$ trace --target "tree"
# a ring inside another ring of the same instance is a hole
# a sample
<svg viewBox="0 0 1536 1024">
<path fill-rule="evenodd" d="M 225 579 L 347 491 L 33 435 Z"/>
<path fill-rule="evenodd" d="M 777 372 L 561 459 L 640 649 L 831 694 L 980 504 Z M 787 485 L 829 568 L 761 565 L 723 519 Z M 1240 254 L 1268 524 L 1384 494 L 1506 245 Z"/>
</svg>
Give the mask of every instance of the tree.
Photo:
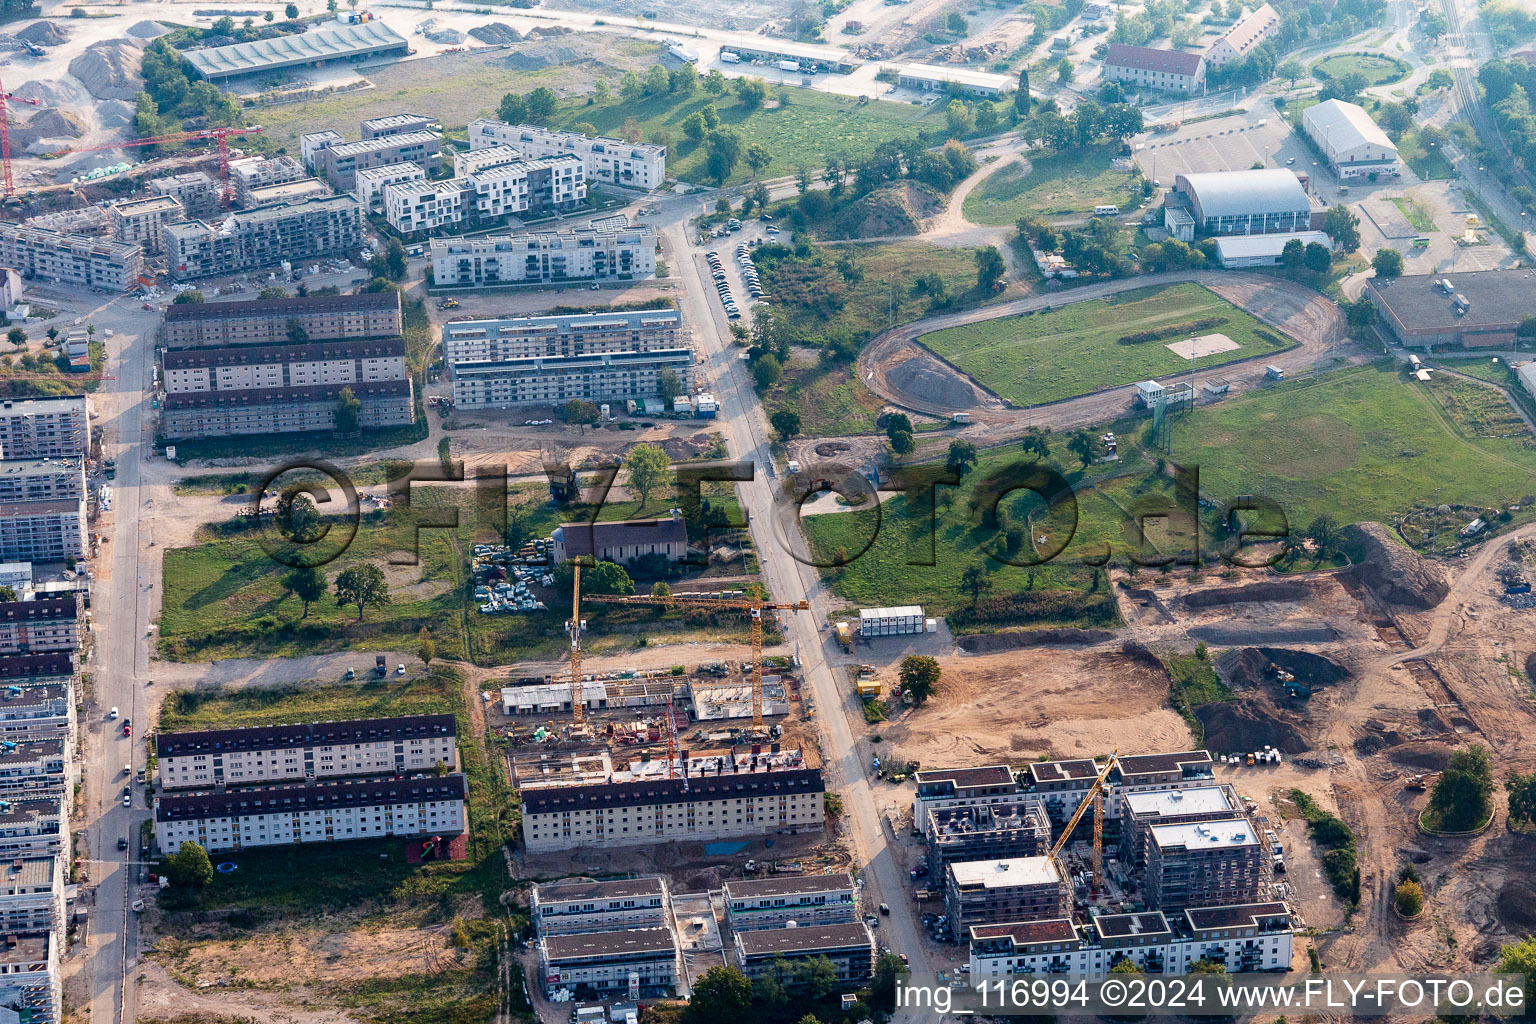
<svg viewBox="0 0 1536 1024">
<path fill-rule="evenodd" d="M 625 568 L 611 561 L 596 561 L 590 556 L 581 556 L 583 593 L 600 594 L 629 595 L 634 593 L 634 582 Z M 571 592 L 575 561 L 565 561 L 554 569 L 555 585 L 556 592 Z"/>
<path fill-rule="evenodd" d="M 710 70 L 705 76 L 703 82 L 704 91 L 711 96 L 718 96 L 723 95 L 727 88 L 727 80 L 719 68 Z"/>
<path fill-rule="evenodd" d="M 772 154 L 766 146 L 758 143 L 751 143 L 746 147 L 744 158 L 755 177 L 768 168 L 772 162 Z"/>
<path fill-rule="evenodd" d="M 1405 917 L 1415 917 L 1422 911 L 1425 897 L 1422 887 L 1419 883 L 1411 880 L 1404 880 L 1397 885 L 1394 891 L 1394 904 L 1398 912 Z"/>
<path fill-rule="evenodd" d="M 362 404 L 350 387 L 343 387 L 338 394 L 333 416 L 336 433 L 349 434 L 359 431 L 360 417 Z"/>
<path fill-rule="evenodd" d="M 1021 117 L 1027 115 L 1030 109 L 1031 101 L 1029 90 L 1029 80 L 1027 67 L 1019 72 L 1018 86 L 1013 98 L 1013 105 L 1016 115 Z"/>
<path fill-rule="evenodd" d="M 687 116 L 681 123 L 681 128 L 686 138 L 696 143 L 700 142 L 704 139 L 707 132 L 707 127 L 703 116 L 700 112 L 696 111 Z"/>
<path fill-rule="evenodd" d="M 299 9 L 296 4 L 290 3 L 285 6 L 285 15 L 290 20 L 296 20 L 299 16 Z"/>
<path fill-rule="evenodd" d="M 908 655 L 902 659 L 899 672 L 899 679 L 904 691 L 911 694 L 915 703 L 920 706 L 928 699 L 941 676 L 941 669 L 938 662 L 932 657 L 920 655 Z"/>
<path fill-rule="evenodd" d="M 302 567 L 291 570 L 283 579 L 284 589 L 302 601 L 303 609 L 301 619 L 306 618 L 312 603 L 319 600 L 325 595 L 327 588 L 327 579 L 323 571 L 317 567 Z"/>
<path fill-rule="evenodd" d="M 766 390 L 776 385 L 782 376 L 782 363 L 773 353 L 767 353 L 756 359 L 751 365 L 751 370 L 756 387 L 760 390 Z"/>
<path fill-rule="evenodd" d="M 775 411 L 770 418 L 770 423 L 779 434 L 782 440 L 787 441 L 793 436 L 801 432 L 802 422 L 800 413 L 792 408 L 784 407 Z"/>
<path fill-rule="evenodd" d="M 596 137 L 598 133 L 596 126 L 589 122 L 576 122 L 570 126 L 570 130 L 589 138 Z"/>
<path fill-rule="evenodd" d="M 586 400 L 573 398 L 567 401 L 560 409 L 560 417 L 564 422 L 580 426 L 598 423 L 601 414 L 600 410 L 596 404 Z"/>
<path fill-rule="evenodd" d="M 1098 434 L 1092 431 L 1084 430 L 1079 430 L 1069 439 L 1067 447 L 1078 459 L 1084 468 L 1103 455 L 1106 451 L 1104 443 Z"/>
<path fill-rule="evenodd" d="M 7 333 L 7 339 L 10 344 L 14 346 L 24 345 L 28 339 L 25 332 L 21 327 L 13 327 Z"/>
<path fill-rule="evenodd" d="M 1347 324 L 1352 332 L 1362 332 L 1368 329 L 1376 320 L 1376 311 L 1374 305 L 1367 299 L 1363 298 L 1357 301 L 1340 300 L 1340 307 L 1344 312 Z"/>
<path fill-rule="evenodd" d="M 528 113 L 531 119 L 542 121 L 546 121 L 554 114 L 558 104 L 558 97 L 552 90 L 544 86 L 540 86 L 529 93 L 527 97 Z"/>
<path fill-rule="evenodd" d="M 1494 782 L 1488 749 L 1480 745 L 1474 745 L 1455 751 L 1430 796 L 1429 808 L 1438 818 L 1440 827 L 1450 831 L 1465 831 L 1482 825 L 1492 812 L 1491 800 Z"/>
<path fill-rule="evenodd" d="M 748 1019 L 751 1010 L 752 985 L 741 971 L 735 967 L 727 965 L 712 967 L 694 984 L 692 994 L 684 1013 L 685 1024 L 738 1024 Z"/>
<path fill-rule="evenodd" d="M 304 493 L 286 492 L 279 497 L 275 518 L 280 531 L 284 537 L 297 544 L 310 544 L 323 537 L 322 518 L 312 499 Z"/>
<path fill-rule="evenodd" d="M 1439 11 L 1426 7 L 1421 13 L 1417 24 L 1420 31 L 1432 42 L 1436 41 L 1447 33 L 1449 28 L 1447 20 Z"/>
<path fill-rule="evenodd" d="M 657 375 L 657 395 L 669 407 L 677 397 L 683 393 L 683 385 L 681 380 L 675 372 L 669 368 L 663 368 Z"/>
<path fill-rule="evenodd" d="M 205 298 L 201 292 L 195 289 L 191 289 L 178 293 L 172 301 L 172 304 L 195 304 L 204 302 Z"/>
<path fill-rule="evenodd" d="M 969 566 L 963 571 L 960 581 L 960 589 L 970 593 L 973 607 L 977 602 L 981 594 L 992 590 L 993 582 L 983 566 L 977 563 Z"/>
<path fill-rule="evenodd" d="M 529 120 L 527 100 L 519 95 L 509 93 L 504 95 L 498 107 L 498 118 L 511 124 L 524 123 Z"/>
<path fill-rule="evenodd" d="M 404 278 L 408 270 L 408 262 L 405 247 L 399 238 L 391 238 L 387 244 L 384 256 L 387 276 L 393 280 L 398 281 Z"/>
<path fill-rule="evenodd" d="M 194 841 L 184 841 L 177 852 L 166 859 L 166 874 L 174 888 L 193 891 L 200 890 L 212 881 L 214 873 L 213 867 L 205 849 Z"/>
<path fill-rule="evenodd" d="M 291 297 L 286 287 L 279 285 L 273 285 L 262 288 L 257 294 L 258 300 L 286 299 Z"/>
<path fill-rule="evenodd" d="M 975 128 L 975 120 L 973 112 L 969 104 L 958 98 L 951 100 L 945 109 L 946 121 L 948 131 L 951 136 L 961 137 L 971 134 Z"/>
<path fill-rule="evenodd" d="M 1307 243 L 1304 251 L 1303 262 L 1304 268 L 1319 274 L 1326 274 L 1331 266 L 1332 255 L 1328 247 L 1317 242 Z"/>
<path fill-rule="evenodd" d="M 886 952 L 877 957 L 870 986 L 870 1001 L 874 1009 L 884 1013 L 891 1013 L 895 1007 L 896 988 L 901 977 L 910 974 L 910 969 L 896 953 Z"/>
<path fill-rule="evenodd" d="M 1000 117 L 997 106 L 988 100 L 981 100 L 974 106 L 975 124 L 978 132 L 985 135 L 996 131 L 1000 122 Z"/>
<path fill-rule="evenodd" d="M 1056 64 L 1057 79 L 1060 84 L 1066 85 L 1071 82 L 1073 75 L 1073 69 L 1071 61 L 1063 56 Z"/>
<path fill-rule="evenodd" d="M 643 92 L 643 86 L 639 77 L 633 70 L 628 70 L 621 76 L 620 85 L 620 94 L 622 99 L 629 101 L 639 99 Z"/>
<path fill-rule="evenodd" d="M 1277 77 L 1286 79 L 1290 87 L 1294 88 L 1296 80 L 1300 78 L 1305 74 L 1305 70 L 1301 63 L 1294 59 L 1289 59 L 1281 64 L 1275 69 Z"/>
<path fill-rule="evenodd" d="M 975 258 L 977 269 L 977 287 L 980 292 L 991 293 L 998 290 L 1006 269 L 1006 265 L 998 249 L 994 246 L 989 245 L 976 251 Z"/>
<path fill-rule="evenodd" d="M 1228 973 L 1226 966 L 1206 958 L 1202 957 L 1190 966 L 1190 973 L 1215 975 Z"/>
<path fill-rule="evenodd" d="M 1361 241 L 1358 228 L 1359 220 L 1344 204 L 1337 204 L 1329 209 L 1324 219 L 1323 230 L 1345 253 L 1352 253 L 1358 250 Z"/>
<path fill-rule="evenodd" d="M 1512 772 L 1506 782 L 1509 816 L 1512 821 L 1529 823 L 1536 822 L 1536 772 L 1523 775 L 1518 772 Z"/>
<path fill-rule="evenodd" d="M 291 343 L 297 345 L 304 345 L 309 343 L 310 337 L 298 318 L 289 318 L 286 323 L 286 336 Z"/>
<path fill-rule="evenodd" d="M 698 72 L 693 63 L 685 62 L 682 66 L 671 71 L 669 78 L 669 88 L 671 92 L 684 96 L 692 95 L 698 85 Z"/>
<path fill-rule="evenodd" d="M 1426 80 L 1427 87 L 1432 90 L 1448 89 L 1454 87 L 1454 79 L 1450 72 L 1441 68 L 1432 71 Z M 1420 135 L 1421 141 L 1424 135 L 1421 129 Z"/>
<path fill-rule="evenodd" d="M 651 66 L 647 71 L 644 82 L 644 91 L 646 95 L 659 95 L 671 91 L 671 77 L 667 69 L 659 63 Z"/>
<path fill-rule="evenodd" d="M 721 186 L 730 177 L 741 157 L 742 145 L 740 135 L 732 128 L 721 128 L 709 132 L 705 139 L 707 173 Z"/>
<path fill-rule="evenodd" d="M 665 581 L 656 581 L 650 588 L 650 596 L 656 598 L 665 598 L 670 597 L 672 592 L 670 587 Z"/>
<path fill-rule="evenodd" d="M 263 20 L 268 23 L 272 22 L 275 17 L 274 12 L 269 10 L 263 13 Z"/>
<path fill-rule="evenodd" d="M 1333 549 L 1338 539 L 1338 528 L 1334 519 L 1326 514 L 1319 514 L 1307 526 L 1304 534 L 1307 539 L 1313 542 L 1320 554 L 1325 553 Z"/>
<path fill-rule="evenodd" d="M 1050 457 L 1050 448 L 1048 438 L 1048 431 L 1038 427 L 1029 427 L 1021 440 L 1021 447 L 1026 454 L 1033 454 L 1036 461 Z"/>
<path fill-rule="evenodd" d="M 609 100 L 611 96 L 611 88 L 605 78 L 598 78 L 594 85 L 593 96 L 595 104 L 606 104 Z"/>
<path fill-rule="evenodd" d="M 8 586 L 0 586 L 0 601 L 9 602 L 14 602 L 19 600 L 14 587 Z"/>
<path fill-rule="evenodd" d="M 1381 128 L 1394 140 L 1399 139 L 1402 135 L 1413 127 L 1414 122 L 1413 115 L 1404 103 L 1390 102 L 1381 105 L 1377 112 L 1376 119 Z"/>
<path fill-rule="evenodd" d="M 1527 1006 L 1532 995 L 1536 995 L 1536 937 L 1530 937 L 1521 942 L 1504 945 L 1501 949 L 1499 958 L 1494 969 L 1495 973 L 1504 974 L 1518 974 L 1523 975 Z"/>
<path fill-rule="evenodd" d="M 365 608 L 370 605 L 387 605 L 391 600 L 386 579 L 381 569 L 374 564 L 365 562 L 343 570 L 335 580 L 335 592 L 338 607 L 344 607 L 350 604 L 358 606 L 358 622 L 362 621 Z"/>
<path fill-rule="evenodd" d="M 1384 247 L 1378 249 L 1372 260 L 1372 266 L 1378 279 L 1393 279 L 1401 276 L 1404 269 L 1404 262 L 1401 253 L 1394 249 Z"/>
<path fill-rule="evenodd" d="M 1127 956 L 1115 963 L 1110 969 L 1110 973 L 1119 974 L 1140 975 L 1144 973 L 1141 967 Z"/>
<path fill-rule="evenodd" d="M 628 488 L 638 496 L 641 508 L 645 507 L 651 492 L 669 480 L 672 471 L 670 458 L 663 449 L 655 445 L 643 443 L 632 448 L 623 461 L 624 468 L 628 471 Z"/>
<path fill-rule="evenodd" d="M 1288 240 L 1282 250 L 1281 259 L 1283 266 L 1289 270 L 1297 270 L 1302 268 L 1304 264 L 1305 245 L 1298 237 Z"/>
<path fill-rule="evenodd" d="M 734 88 L 740 102 L 750 110 L 754 110 L 762 106 L 766 99 L 767 93 L 766 83 L 762 79 L 756 78 L 739 78 L 735 80 Z"/>
<path fill-rule="evenodd" d="M 951 442 L 948 452 L 946 463 L 946 468 L 949 473 L 961 478 L 976 466 L 978 457 L 974 444 L 961 439 L 956 439 Z"/>
<path fill-rule="evenodd" d="M 892 449 L 897 455 L 905 455 L 911 453 L 916 447 L 914 434 L 910 431 L 903 431 L 888 431 L 888 439 Z"/>
</svg>

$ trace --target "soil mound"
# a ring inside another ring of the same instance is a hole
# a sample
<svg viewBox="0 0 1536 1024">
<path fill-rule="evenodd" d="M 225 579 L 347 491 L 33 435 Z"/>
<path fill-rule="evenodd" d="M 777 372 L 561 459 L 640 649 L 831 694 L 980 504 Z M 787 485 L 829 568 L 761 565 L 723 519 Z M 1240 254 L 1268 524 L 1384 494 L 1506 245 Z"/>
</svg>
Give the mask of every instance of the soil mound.
<svg viewBox="0 0 1536 1024">
<path fill-rule="evenodd" d="M 955 372 L 927 353 L 920 353 L 890 368 L 886 375 L 888 382 L 900 393 L 919 397 L 926 402 L 956 410 L 964 410 L 979 407 L 985 403 L 985 394 L 966 378 Z"/>
<path fill-rule="evenodd" d="M 21 40 L 43 46 L 58 45 L 67 41 L 69 36 L 56 22 L 49 20 L 41 20 L 17 32 L 16 37 Z"/>
<path fill-rule="evenodd" d="M 1215 646 L 1229 647 L 1257 641 L 1272 644 L 1319 644 L 1330 643 L 1337 639 L 1337 634 L 1332 625 L 1324 620 L 1308 619 L 1275 626 L 1260 626 L 1248 621 L 1232 620 L 1195 627 L 1188 631 L 1189 636 Z"/>
<path fill-rule="evenodd" d="M 468 35 L 480 41 L 495 45 L 504 45 L 519 42 L 523 37 L 517 30 L 507 25 L 498 23 L 492 23 L 469 29 Z"/>
<path fill-rule="evenodd" d="M 916 235 L 921 229 L 921 221 L 942 207 L 942 197 L 928 187 L 906 182 L 878 187 L 848 206 L 837 218 L 827 233 L 828 238 L 843 239 Z"/>
<path fill-rule="evenodd" d="M 1291 756 L 1305 751 L 1310 747 L 1296 726 L 1273 715 L 1251 701 L 1229 701 L 1196 707 L 1193 711 L 1204 729 L 1204 745 L 1214 751 L 1250 751 L 1272 746 Z"/>
<path fill-rule="evenodd" d="M 26 98 L 38 100 L 44 107 L 71 106 L 75 107 L 90 106 L 93 102 L 90 96 L 83 88 L 71 81 L 41 81 L 34 80 L 25 83 L 14 90 L 15 95 Z"/>
<path fill-rule="evenodd" d="M 559 65 L 579 64 L 589 60 L 589 55 L 573 47 L 560 45 L 548 45 L 510 53 L 498 63 L 512 70 L 538 70 Z M 533 36 L 533 30 L 530 30 L 529 37 Z"/>
<path fill-rule="evenodd" d="M 1226 683 L 1235 689 L 1253 688 L 1257 689 L 1272 688 L 1278 690 L 1278 685 L 1267 667 L 1273 664 L 1295 676 L 1297 681 L 1312 688 L 1335 683 L 1349 675 L 1348 670 L 1342 665 L 1324 656 L 1308 652 L 1276 647 L 1251 647 L 1225 651 L 1215 659 L 1217 672 Z"/>
<path fill-rule="evenodd" d="M 167 33 L 171 30 L 153 20 L 146 20 L 135 24 L 127 30 L 128 35 L 143 40 L 151 40 Z"/>
<path fill-rule="evenodd" d="M 1453 748 L 1446 745 L 1429 741 L 1414 741 L 1394 747 L 1388 757 L 1394 764 L 1418 771 L 1442 771 L 1448 762 Z"/>
<path fill-rule="evenodd" d="M 83 120 L 68 112 L 54 108 L 42 110 L 22 125 L 11 129 L 11 142 L 13 146 L 29 147 L 39 140 L 76 139 L 85 134 L 87 127 Z"/>
<path fill-rule="evenodd" d="M 431 41 L 444 44 L 458 44 L 464 42 L 465 34 L 453 28 L 445 28 L 425 33 L 425 37 Z"/>
<path fill-rule="evenodd" d="M 1497 902 L 1497 915 L 1505 928 L 1514 933 L 1526 934 L 1536 927 L 1536 880 L 1525 874 L 1516 872 L 1508 877 L 1499 892 Z"/>
<path fill-rule="evenodd" d="M 1101 643 L 1113 639 L 1114 634 L 1109 631 L 1071 628 L 1023 630 L 984 634 L 973 634 L 962 637 L 957 644 L 966 653 L 986 653 L 1044 646 L 1085 646 Z"/>
<path fill-rule="evenodd" d="M 1299 601 L 1311 596 L 1311 588 L 1308 583 L 1296 581 L 1282 581 L 1250 584 L 1237 587 L 1211 589 L 1192 592 L 1184 596 L 1183 603 L 1187 609 L 1203 609 L 1241 603 Z"/>
<path fill-rule="evenodd" d="M 1447 595 L 1449 587 L 1442 571 L 1405 546 L 1385 527 L 1379 523 L 1367 522 L 1346 527 L 1340 532 L 1344 546 L 1349 549 L 1357 564 L 1344 571 L 1347 577 L 1371 589 L 1381 600 L 1414 608 L 1426 609 L 1436 607 Z"/>
<path fill-rule="evenodd" d="M 139 71 L 141 52 L 137 40 L 117 39 L 95 43 L 69 64 L 69 71 L 94 98 L 105 100 L 133 100 L 144 87 L 144 81 Z"/>
</svg>

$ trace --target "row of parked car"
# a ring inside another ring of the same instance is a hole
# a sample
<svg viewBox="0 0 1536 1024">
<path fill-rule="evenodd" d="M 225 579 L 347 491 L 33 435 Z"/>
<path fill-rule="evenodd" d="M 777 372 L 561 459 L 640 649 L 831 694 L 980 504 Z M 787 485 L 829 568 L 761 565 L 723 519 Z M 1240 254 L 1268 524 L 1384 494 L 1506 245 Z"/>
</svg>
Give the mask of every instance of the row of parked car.
<svg viewBox="0 0 1536 1024">
<path fill-rule="evenodd" d="M 755 299 L 761 299 L 764 295 L 759 276 L 751 256 L 751 248 L 743 243 L 736 248 L 736 258 L 741 268 L 750 296 Z"/>
<path fill-rule="evenodd" d="M 742 314 L 733 296 L 723 267 L 723 263 L 717 251 L 712 250 L 706 253 L 719 297 L 728 319 L 734 320 L 741 319 Z"/>
</svg>

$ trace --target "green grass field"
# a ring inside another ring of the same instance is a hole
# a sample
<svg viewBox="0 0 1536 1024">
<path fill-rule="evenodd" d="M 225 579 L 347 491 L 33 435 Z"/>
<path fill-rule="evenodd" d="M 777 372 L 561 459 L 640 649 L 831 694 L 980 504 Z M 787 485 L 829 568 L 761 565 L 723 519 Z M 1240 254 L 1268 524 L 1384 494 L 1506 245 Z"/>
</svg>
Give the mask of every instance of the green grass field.
<svg viewBox="0 0 1536 1024">
<path fill-rule="evenodd" d="M 1435 374 L 1423 386 L 1439 401 L 1447 416 L 1467 436 L 1479 438 L 1531 438 L 1531 432 L 1503 392 L 1493 387 L 1443 374 Z"/>
<path fill-rule="evenodd" d="M 1427 149 L 1420 141 L 1416 131 L 1410 131 L 1402 136 L 1397 142 L 1399 155 L 1410 167 L 1418 177 L 1424 180 L 1449 180 L 1456 176 L 1450 161 L 1438 150 Z"/>
<path fill-rule="evenodd" d="M 1363 73 L 1372 87 L 1401 79 L 1407 72 L 1408 66 L 1404 61 L 1387 56 L 1372 54 L 1336 54 L 1319 59 L 1310 66 L 1314 76 L 1338 78 L 1354 72 Z"/>
<path fill-rule="evenodd" d="M 965 217 L 976 224 L 1011 225 L 1025 215 L 1044 216 L 1088 212 L 1102 204 L 1125 205 L 1139 194 L 1137 180 L 1132 174 L 1115 170 L 1110 166 L 1115 147 L 1106 145 L 1069 153 L 1029 154 L 1027 173 L 1024 165 L 1016 164 L 1001 169 L 983 180 L 966 199 L 963 209 Z"/>
<path fill-rule="evenodd" d="M 1417 201 L 1412 195 L 1390 199 L 1393 205 L 1397 207 L 1415 230 L 1423 232 L 1430 232 L 1436 230 L 1434 221 L 1428 209 Z"/>
<path fill-rule="evenodd" d="M 1165 345 L 1187 339 L 1188 332 L 1132 344 L 1120 343 L 1121 336 L 1149 330 L 1170 329 L 1214 317 L 1226 318 L 1223 324 L 1197 329 L 1199 334 L 1222 333 L 1240 347 L 1200 358 L 1196 366 L 1211 367 L 1280 350 L 1294 344 L 1211 292 L 1191 282 L 1133 291 L 1104 299 L 1076 303 L 1044 313 L 983 322 L 932 333 L 920 341 L 1005 398 L 1022 406 L 1050 402 L 1189 369 L 1189 360 L 1176 355 Z"/>
</svg>

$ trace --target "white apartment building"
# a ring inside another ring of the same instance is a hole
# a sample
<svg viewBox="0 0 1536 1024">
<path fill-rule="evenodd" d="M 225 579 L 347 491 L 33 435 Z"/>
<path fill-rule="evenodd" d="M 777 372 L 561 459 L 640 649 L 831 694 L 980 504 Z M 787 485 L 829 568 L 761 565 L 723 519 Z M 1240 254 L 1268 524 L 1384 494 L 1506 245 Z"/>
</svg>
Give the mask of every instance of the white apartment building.
<svg viewBox="0 0 1536 1024">
<path fill-rule="evenodd" d="M 69 804 L 65 770 L 68 752 L 65 740 L 51 739 L 19 743 L 10 740 L 0 741 L 0 797 L 15 797 L 31 795 L 63 795 Z"/>
<path fill-rule="evenodd" d="M 18 1015 L 15 1019 L 33 1024 L 55 1024 L 62 1019 L 62 987 L 59 969 L 59 931 L 40 931 L 36 932 L 7 934 L 0 936 L 0 1007 L 14 1008 Z"/>
<path fill-rule="evenodd" d="M 383 214 L 385 210 L 385 189 L 391 185 L 425 181 L 427 177 L 425 170 L 418 164 L 408 162 L 386 166 L 362 169 L 356 172 L 352 193 L 368 214 Z"/>
<path fill-rule="evenodd" d="M 302 164 L 290 156 L 280 155 L 275 157 L 253 156 L 231 161 L 229 165 L 229 176 L 237 200 L 243 207 L 262 205 L 257 201 L 253 201 L 253 192 L 259 190 L 302 180 L 308 175 Z"/>
<path fill-rule="evenodd" d="M 0 401 L 0 458 L 8 459 L 81 456 L 89 455 L 91 447 L 90 426 L 86 396 L 11 398 Z"/>
<path fill-rule="evenodd" d="M 0 800 L 0 858 L 12 858 L 36 855 L 53 856 L 60 854 L 64 847 L 65 824 L 68 814 L 63 796 L 47 796 Z"/>
<path fill-rule="evenodd" d="M 30 600 L 0 601 L 0 655 L 28 654 L 60 651 L 71 652 L 79 646 L 79 615 L 76 595 L 38 597 Z"/>
<path fill-rule="evenodd" d="M 120 294 L 136 288 L 143 273 L 143 249 L 140 245 L 103 240 L 91 236 L 67 234 L 46 228 L 0 222 L 0 265 L 14 268 L 24 276 Z"/>
<path fill-rule="evenodd" d="M 1278 32 L 1281 22 L 1280 15 L 1267 3 L 1263 3 L 1255 10 L 1242 17 L 1207 50 L 1205 57 L 1207 64 L 1219 67 L 1236 60 L 1247 58 L 1263 42 Z"/>
<path fill-rule="evenodd" d="M 539 940 L 538 951 L 540 974 L 546 995 L 562 989 L 601 996 L 627 991 L 633 974 L 643 995 L 652 995 L 675 991 L 679 974 L 677 941 L 669 927 L 546 936 Z"/>
<path fill-rule="evenodd" d="M 858 922 L 860 916 L 855 885 L 850 875 L 842 873 L 810 876 L 780 876 L 757 879 L 730 880 L 724 884 L 724 903 L 731 926 L 736 932 L 783 928 L 791 921 L 802 927 Z"/>
<path fill-rule="evenodd" d="M 564 880 L 535 886 L 530 901 L 530 916 L 539 936 L 626 931 L 669 927 L 669 893 L 663 877 L 602 880 Z"/>
<path fill-rule="evenodd" d="M 444 230 L 460 224 L 464 219 L 465 190 L 463 180 L 457 179 L 432 181 L 421 179 L 390 184 L 383 188 L 384 214 L 389 224 L 403 234 Z"/>
<path fill-rule="evenodd" d="M 161 245 L 161 231 L 165 224 L 178 222 L 185 219 L 185 210 L 175 196 L 151 195 L 139 198 L 121 200 L 107 204 L 107 211 L 115 241 L 121 243 L 140 246 L 147 253 L 158 253 Z"/>
<path fill-rule="evenodd" d="M 457 226 L 499 222 L 509 215 L 571 209 L 586 198 L 586 182 L 581 161 L 573 155 L 534 160 L 518 158 L 514 150 L 498 146 L 462 163 L 466 171 L 450 179 L 435 181 L 410 181 L 383 186 L 384 213 L 390 224 L 405 235 L 451 229 Z"/>
<path fill-rule="evenodd" d="M 464 287 L 526 283 L 546 284 L 572 280 L 628 280 L 649 277 L 656 272 L 656 235 L 650 226 L 622 227 L 609 229 L 583 229 L 480 236 L 471 238 L 433 238 L 430 243 L 434 285 L 441 287 Z"/>
<path fill-rule="evenodd" d="M 0 504 L 27 501 L 83 499 L 87 497 L 83 463 L 79 458 L 45 458 L 38 459 L 6 459 L 0 462 Z"/>
<path fill-rule="evenodd" d="M 161 734 L 156 737 L 160 784 L 165 789 L 200 788 L 230 784 L 270 783 L 389 773 L 406 774 L 432 770 L 440 761 L 452 771 L 458 767 L 455 718 L 450 714 L 441 714 Z"/>
<path fill-rule="evenodd" d="M 84 558 L 87 533 L 86 505 L 84 499 L 72 500 L 28 501 L 0 504 L 0 561 L 30 561 L 36 563 L 62 562 L 71 557 Z"/>
<path fill-rule="evenodd" d="M 459 321 L 443 325 L 443 357 L 450 367 L 462 362 L 497 362 L 536 356 L 573 356 L 676 349 L 684 344 L 682 318 L 677 310 L 662 308 L 631 311 L 616 311 Z"/>
<path fill-rule="evenodd" d="M 176 851 L 184 841 L 196 842 L 212 854 L 250 848 L 383 837 L 445 836 L 464 832 L 468 826 L 465 776 L 428 774 L 410 778 L 345 779 L 185 793 L 167 792 L 155 798 L 155 838 L 160 853 Z"/>
<path fill-rule="evenodd" d="M 66 741 L 72 736 L 75 722 L 74 702 L 71 698 L 68 682 L 31 683 L 23 680 L 9 683 L 0 682 L 0 740 L 21 743 L 49 740 Z"/>
<path fill-rule="evenodd" d="M 471 151 L 498 146 L 510 146 L 527 158 L 536 158 L 574 155 L 582 160 L 587 181 L 646 190 L 660 188 L 666 180 L 666 147 L 628 142 L 611 138 L 590 138 L 579 133 L 555 130 L 531 125 L 510 125 L 503 121 L 487 118 L 474 121 L 467 127 Z"/>
<path fill-rule="evenodd" d="M 15 857 L 0 867 L 0 925 L 5 933 L 61 931 L 66 927 L 65 913 L 64 871 L 58 858 L 51 856 Z"/>
</svg>

